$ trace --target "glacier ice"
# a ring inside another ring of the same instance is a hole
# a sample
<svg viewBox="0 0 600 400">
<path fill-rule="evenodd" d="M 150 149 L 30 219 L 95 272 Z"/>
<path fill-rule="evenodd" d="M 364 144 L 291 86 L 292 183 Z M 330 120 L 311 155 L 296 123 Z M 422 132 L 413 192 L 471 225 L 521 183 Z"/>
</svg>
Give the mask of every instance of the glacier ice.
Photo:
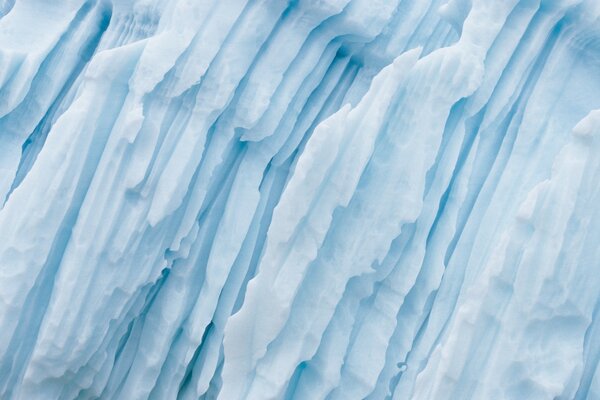
<svg viewBox="0 0 600 400">
<path fill-rule="evenodd" d="M 220 399 L 370 399 L 600 399 L 600 2 L 593 0 L 0 0 L 0 399 Z"/>
</svg>

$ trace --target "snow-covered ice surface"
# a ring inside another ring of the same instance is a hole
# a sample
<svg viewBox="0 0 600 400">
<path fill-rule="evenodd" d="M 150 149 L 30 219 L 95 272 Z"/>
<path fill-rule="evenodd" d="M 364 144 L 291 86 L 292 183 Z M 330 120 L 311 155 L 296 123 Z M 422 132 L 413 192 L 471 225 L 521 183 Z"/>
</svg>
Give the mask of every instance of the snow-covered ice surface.
<svg viewBox="0 0 600 400">
<path fill-rule="evenodd" d="M 600 399 L 600 2 L 589 0 L 0 0 L 0 400 L 136 399 L 463 400 Z"/>
</svg>

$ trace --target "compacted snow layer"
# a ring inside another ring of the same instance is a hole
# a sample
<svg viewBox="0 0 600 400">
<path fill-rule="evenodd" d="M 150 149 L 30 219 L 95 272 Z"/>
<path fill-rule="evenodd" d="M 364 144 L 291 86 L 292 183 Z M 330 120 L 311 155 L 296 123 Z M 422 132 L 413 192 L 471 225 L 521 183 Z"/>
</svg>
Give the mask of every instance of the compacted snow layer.
<svg viewBox="0 0 600 400">
<path fill-rule="evenodd" d="M 255 399 L 396 399 L 600 399 L 600 4 L 589 0 L 0 0 L 0 398 L 8 400 L 109 399 Z"/>
</svg>

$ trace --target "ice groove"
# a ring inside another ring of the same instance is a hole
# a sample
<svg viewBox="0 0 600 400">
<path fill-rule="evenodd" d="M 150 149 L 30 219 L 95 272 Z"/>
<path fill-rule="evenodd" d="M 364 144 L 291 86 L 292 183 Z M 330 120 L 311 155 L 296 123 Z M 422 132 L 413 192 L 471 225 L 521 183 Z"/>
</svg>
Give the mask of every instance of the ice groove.
<svg viewBox="0 0 600 400">
<path fill-rule="evenodd" d="M 69 0 L 0 0 L 0 309 L 0 398 L 8 400 L 141 399 L 300 399 L 594 399 L 600 397 L 600 284 L 598 270 L 600 143 L 600 7 L 595 0 Z"/>
</svg>

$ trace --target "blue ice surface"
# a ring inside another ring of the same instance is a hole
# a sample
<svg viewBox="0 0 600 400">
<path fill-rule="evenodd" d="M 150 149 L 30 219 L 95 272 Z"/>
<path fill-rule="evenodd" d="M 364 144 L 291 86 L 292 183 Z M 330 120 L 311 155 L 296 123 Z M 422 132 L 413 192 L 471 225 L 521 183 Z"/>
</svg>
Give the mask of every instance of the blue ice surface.
<svg viewBox="0 0 600 400">
<path fill-rule="evenodd" d="M 108 399 L 331 400 L 600 399 L 600 2 L 591 0 L 0 0 L 0 400 Z"/>
</svg>

